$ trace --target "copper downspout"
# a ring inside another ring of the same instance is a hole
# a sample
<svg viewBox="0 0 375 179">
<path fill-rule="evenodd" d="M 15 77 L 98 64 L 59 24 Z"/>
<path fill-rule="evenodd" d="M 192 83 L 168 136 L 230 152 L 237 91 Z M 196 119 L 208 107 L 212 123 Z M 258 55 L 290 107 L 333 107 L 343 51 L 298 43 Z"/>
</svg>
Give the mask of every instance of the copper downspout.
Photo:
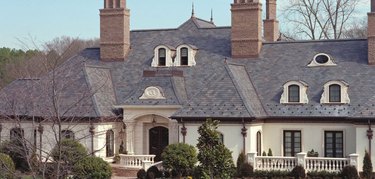
<svg viewBox="0 0 375 179">
<path fill-rule="evenodd" d="M 243 122 L 243 128 L 241 129 L 241 133 L 243 137 L 243 150 L 244 154 L 246 152 L 245 148 L 246 150 L 246 142 L 247 130 L 248 130 L 245 126 L 245 122 Z"/>
<path fill-rule="evenodd" d="M 371 145 L 371 141 L 373 137 L 373 130 L 371 128 L 371 123 L 369 119 L 368 122 L 368 127 L 369 127 L 367 131 L 367 135 L 369 142 L 369 151 L 368 152 L 371 157 L 371 149 L 372 151 L 371 147 L 372 149 Z"/>
</svg>

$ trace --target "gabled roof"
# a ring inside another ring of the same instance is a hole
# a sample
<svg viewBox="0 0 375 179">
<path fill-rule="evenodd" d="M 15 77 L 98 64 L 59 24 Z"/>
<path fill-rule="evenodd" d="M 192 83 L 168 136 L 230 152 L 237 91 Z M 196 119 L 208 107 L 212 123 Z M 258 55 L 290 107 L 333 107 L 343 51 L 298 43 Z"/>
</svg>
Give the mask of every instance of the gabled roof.
<svg viewBox="0 0 375 179">
<path fill-rule="evenodd" d="M 51 115 L 51 105 L 49 101 L 51 96 L 51 80 L 55 73 L 59 96 L 59 107 L 64 111 L 63 116 L 92 117 L 116 117 L 114 106 L 129 105 L 178 105 L 183 107 L 174 114 L 174 118 L 205 118 L 210 117 L 234 120 L 240 120 L 244 118 L 333 117 L 348 118 L 373 118 L 375 109 L 374 79 L 375 73 L 375 66 L 367 65 L 367 40 L 340 40 L 264 43 L 259 58 L 241 59 L 231 59 L 231 27 L 217 27 L 212 23 L 196 18 L 191 18 L 176 29 L 138 30 L 131 32 L 131 50 L 124 61 L 110 62 L 100 62 L 100 48 L 94 48 L 86 49 L 60 66 L 54 73 L 50 73 L 37 80 L 18 80 L 10 84 L 0 92 L 0 109 L 3 114 L 10 115 L 14 114 L 44 116 Z M 199 49 L 195 58 L 197 65 L 190 67 L 178 67 L 160 68 L 150 67 L 154 54 L 154 47 L 161 44 L 176 48 L 180 44 L 188 44 Z M 343 80 L 349 84 L 349 90 L 350 104 L 334 105 L 319 104 L 324 84 L 332 80 Z M 284 84 L 291 80 L 307 82 L 309 103 L 302 105 L 293 105 L 279 104 Z M 307 67 L 316 53 L 326 53 L 332 57 L 337 65 L 328 67 Z M 145 89 L 151 86 L 155 86 L 161 89 L 166 99 L 139 99 Z M 145 75 L 145 71 L 152 71 L 159 73 L 178 71 L 180 75 L 163 75 L 149 76 Z M 25 97 L 19 96 L 24 93 L 29 95 Z"/>
</svg>

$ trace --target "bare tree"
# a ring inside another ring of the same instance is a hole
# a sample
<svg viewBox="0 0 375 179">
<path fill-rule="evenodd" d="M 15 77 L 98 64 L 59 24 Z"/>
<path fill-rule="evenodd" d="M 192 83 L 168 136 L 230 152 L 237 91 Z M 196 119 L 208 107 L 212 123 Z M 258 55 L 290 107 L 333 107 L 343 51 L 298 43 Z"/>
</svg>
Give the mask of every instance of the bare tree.
<svg viewBox="0 0 375 179">
<path fill-rule="evenodd" d="M 293 24 L 293 28 L 297 37 L 304 38 L 315 40 L 320 39 L 337 39 L 344 38 L 343 34 L 345 30 L 345 26 L 349 24 L 352 17 L 360 0 L 288 0 L 289 4 L 284 10 L 285 19 Z"/>
<path fill-rule="evenodd" d="M 32 59 L 28 60 L 19 67 L 14 67 L 14 75 L 27 77 L 11 83 L 10 86 L 4 88 L 0 93 L 0 114 L 2 118 L 0 122 L 6 130 L 17 129 L 22 129 L 15 141 L 15 145 L 7 145 L 10 147 L 9 151 L 16 151 L 25 161 L 34 178 L 42 174 L 42 178 L 48 178 L 46 174 L 50 171 L 54 173 L 54 177 L 59 178 L 67 175 L 68 170 L 60 160 L 53 160 L 52 153 L 52 148 L 56 147 L 61 155 L 62 149 L 61 142 L 64 138 L 67 130 L 75 131 L 75 133 L 83 133 L 74 139 L 86 143 L 95 136 L 105 135 L 105 131 L 91 131 L 95 129 L 95 123 L 100 123 L 101 117 L 87 114 L 90 110 L 87 109 L 95 95 L 107 89 L 110 82 L 110 76 L 102 70 L 89 70 L 86 68 L 100 68 L 98 67 L 88 67 L 84 57 L 70 58 L 75 55 L 77 50 L 84 43 L 73 40 L 68 44 L 69 39 L 65 39 L 60 43 L 46 44 L 47 53 L 42 53 Z M 98 76 L 94 83 L 96 84 L 88 85 L 82 84 L 82 80 L 86 78 L 84 73 L 98 73 L 89 75 L 94 76 Z M 118 116 L 111 116 L 106 119 L 114 122 Z M 105 145 L 96 147 L 96 150 L 104 149 Z M 53 166 L 52 171 L 48 170 Z M 90 151 L 91 154 L 96 151 Z"/>
</svg>

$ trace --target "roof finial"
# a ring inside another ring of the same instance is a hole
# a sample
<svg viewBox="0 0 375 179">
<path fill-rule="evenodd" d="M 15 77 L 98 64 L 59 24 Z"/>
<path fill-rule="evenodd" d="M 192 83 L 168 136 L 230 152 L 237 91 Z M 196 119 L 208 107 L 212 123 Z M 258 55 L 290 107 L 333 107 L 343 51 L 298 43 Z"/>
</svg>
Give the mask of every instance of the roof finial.
<svg viewBox="0 0 375 179">
<path fill-rule="evenodd" d="M 192 4 L 192 12 L 191 17 L 194 18 L 195 16 L 194 3 L 193 1 Z"/>
<path fill-rule="evenodd" d="M 210 20 L 213 24 L 213 9 L 211 7 L 211 16 Z"/>
</svg>

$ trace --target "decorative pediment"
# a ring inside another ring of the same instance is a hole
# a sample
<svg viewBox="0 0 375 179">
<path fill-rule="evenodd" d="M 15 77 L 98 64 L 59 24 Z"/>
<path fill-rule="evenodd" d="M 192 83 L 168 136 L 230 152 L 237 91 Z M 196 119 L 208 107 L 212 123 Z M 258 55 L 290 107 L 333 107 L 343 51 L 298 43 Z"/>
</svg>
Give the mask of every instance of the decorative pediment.
<svg viewBox="0 0 375 179">
<path fill-rule="evenodd" d="M 160 88 L 154 86 L 150 86 L 145 89 L 143 94 L 142 95 L 139 99 L 165 99 L 165 97 Z"/>
</svg>

